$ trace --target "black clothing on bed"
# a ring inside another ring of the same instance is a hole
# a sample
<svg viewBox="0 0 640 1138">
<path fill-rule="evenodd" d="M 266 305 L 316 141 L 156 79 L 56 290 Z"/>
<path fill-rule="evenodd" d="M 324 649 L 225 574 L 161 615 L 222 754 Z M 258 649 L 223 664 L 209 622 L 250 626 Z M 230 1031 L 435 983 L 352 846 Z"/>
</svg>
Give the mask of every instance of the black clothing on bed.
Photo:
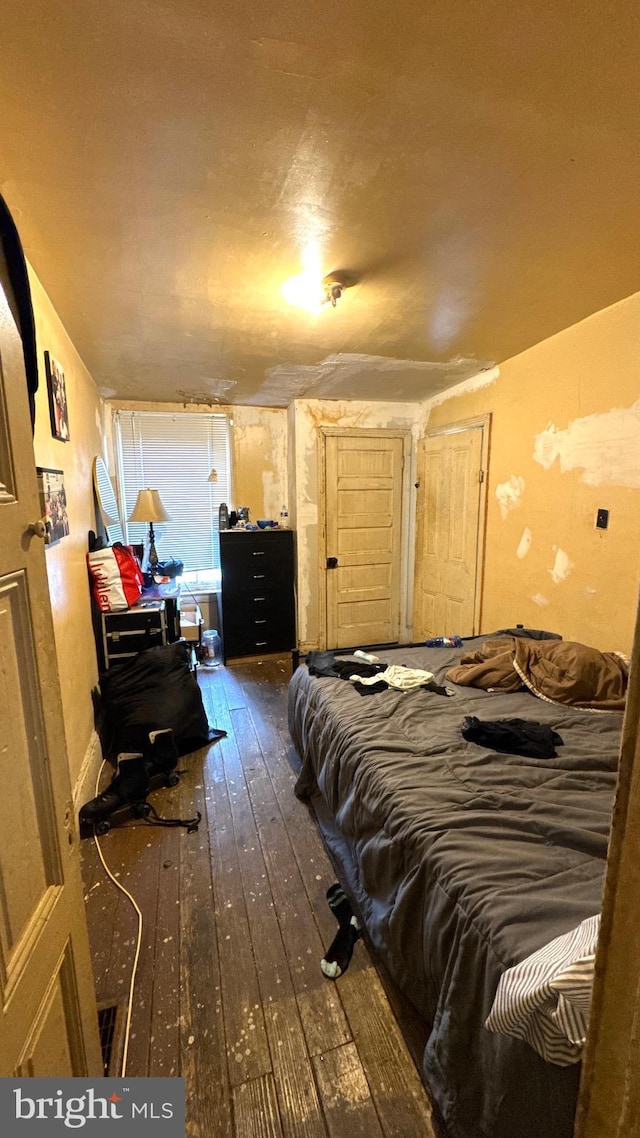
<svg viewBox="0 0 640 1138">
<path fill-rule="evenodd" d="M 308 653 L 306 660 L 310 675 L 324 677 L 349 679 L 351 675 L 370 677 L 383 671 L 387 668 L 387 663 L 379 663 L 369 664 L 361 660 L 352 660 L 336 659 L 333 651 L 313 651 Z"/>
<path fill-rule="evenodd" d="M 474 716 L 468 716 L 463 720 L 462 731 L 464 738 L 477 744 L 502 753 L 516 754 L 541 759 L 557 757 L 555 746 L 563 745 L 563 740 L 560 735 L 545 724 L 518 718 L 489 721 L 483 721 Z"/>
</svg>

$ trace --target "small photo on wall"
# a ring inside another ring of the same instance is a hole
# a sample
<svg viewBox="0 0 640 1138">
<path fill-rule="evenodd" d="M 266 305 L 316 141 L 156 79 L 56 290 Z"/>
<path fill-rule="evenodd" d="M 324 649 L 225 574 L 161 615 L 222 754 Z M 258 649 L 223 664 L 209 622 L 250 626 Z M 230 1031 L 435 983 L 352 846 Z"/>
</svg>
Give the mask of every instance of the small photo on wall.
<svg viewBox="0 0 640 1138">
<path fill-rule="evenodd" d="M 62 538 L 70 534 L 66 494 L 64 483 L 64 474 L 62 470 L 37 467 L 38 484 L 40 497 L 41 513 L 46 529 L 45 541 L 47 545 L 56 543 Z"/>
<path fill-rule="evenodd" d="M 66 391 L 64 372 L 60 364 L 49 352 L 45 351 L 45 362 L 52 436 L 62 441 L 69 441 L 69 424 Z"/>
</svg>

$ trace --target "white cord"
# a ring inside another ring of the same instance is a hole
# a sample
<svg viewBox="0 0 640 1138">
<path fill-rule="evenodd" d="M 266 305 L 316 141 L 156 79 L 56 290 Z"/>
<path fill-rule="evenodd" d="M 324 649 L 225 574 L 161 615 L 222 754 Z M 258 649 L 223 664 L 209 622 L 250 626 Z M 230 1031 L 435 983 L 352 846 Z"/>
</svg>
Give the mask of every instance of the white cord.
<svg viewBox="0 0 640 1138">
<path fill-rule="evenodd" d="M 138 935 L 130 984 L 121 1070 L 121 1077 L 125 1078 L 131 1025 L 135 982 L 141 947 L 143 924 L 143 918 L 142 913 L 135 899 L 117 879 L 109 868 L 104 858 L 98 838 L 94 831 L 94 838 L 99 857 L 108 876 L 116 886 L 130 901 L 138 916 Z M 95 792 L 98 796 L 100 780 L 106 763 L 104 759 L 97 774 Z"/>
</svg>

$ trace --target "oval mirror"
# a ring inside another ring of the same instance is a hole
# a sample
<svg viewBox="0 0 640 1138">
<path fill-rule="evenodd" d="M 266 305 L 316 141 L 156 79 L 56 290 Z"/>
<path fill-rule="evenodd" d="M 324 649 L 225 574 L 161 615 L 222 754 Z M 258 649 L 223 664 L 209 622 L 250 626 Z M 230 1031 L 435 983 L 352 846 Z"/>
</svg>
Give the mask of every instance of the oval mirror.
<svg viewBox="0 0 640 1138">
<path fill-rule="evenodd" d="M 112 544 L 117 541 L 125 543 L 125 539 L 119 513 L 118 505 L 112 482 L 104 462 L 100 456 L 95 456 L 93 464 L 93 475 L 94 487 L 101 518 L 106 531 L 108 540 Z"/>
</svg>

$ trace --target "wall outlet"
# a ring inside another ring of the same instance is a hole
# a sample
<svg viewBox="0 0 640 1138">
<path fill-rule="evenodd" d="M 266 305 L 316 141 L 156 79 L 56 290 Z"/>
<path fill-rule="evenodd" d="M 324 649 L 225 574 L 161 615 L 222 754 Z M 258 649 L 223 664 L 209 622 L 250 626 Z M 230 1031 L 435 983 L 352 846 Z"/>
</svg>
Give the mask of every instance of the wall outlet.
<svg viewBox="0 0 640 1138">
<path fill-rule="evenodd" d="M 596 519 L 596 528 L 603 529 L 607 529 L 609 520 L 609 509 L 600 508 L 597 512 Z"/>
</svg>

